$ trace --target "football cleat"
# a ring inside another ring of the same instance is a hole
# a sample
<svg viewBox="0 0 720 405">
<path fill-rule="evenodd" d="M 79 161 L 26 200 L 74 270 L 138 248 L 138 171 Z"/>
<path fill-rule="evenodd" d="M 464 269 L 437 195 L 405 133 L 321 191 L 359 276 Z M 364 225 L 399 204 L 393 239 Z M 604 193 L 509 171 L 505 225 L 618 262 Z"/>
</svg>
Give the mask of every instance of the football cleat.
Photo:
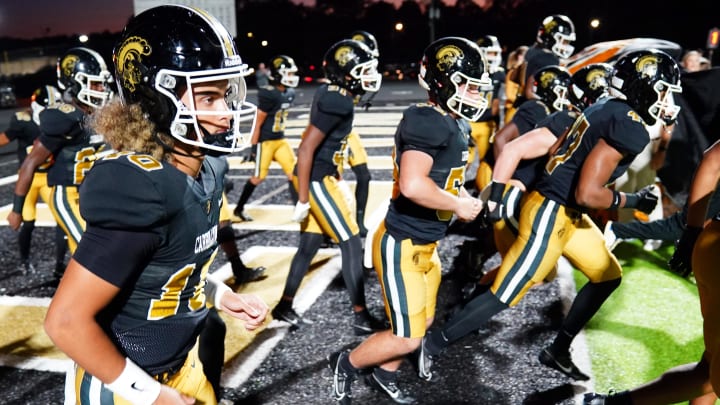
<svg viewBox="0 0 720 405">
<path fill-rule="evenodd" d="M 235 277 L 235 284 L 240 285 L 255 281 L 261 280 L 267 277 L 264 273 L 266 268 L 262 266 L 254 268 L 245 267 L 236 271 L 233 268 L 233 272 Z"/>
<path fill-rule="evenodd" d="M 431 370 L 433 363 L 433 356 L 428 353 L 427 346 L 427 340 L 429 335 L 429 331 L 423 338 L 420 347 L 417 352 L 417 365 L 418 377 L 426 381 L 431 381 L 433 374 Z"/>
<path fill-rule="evenodd" d="M 386 394 L 393 402 L 400 404 L 413 404 L 417 401 L 415 398 L 410 396 L 398 387 L 396 381 L 383 381 L 377 377 L 374 372 L 364 377 L 364 378 L 367 385 L 382 393 Z"/>
<path fill-rule="evenodd" d="M 274 319 L 280 320 L 286 322 L 290 324 L 294 327 L 299 327 L 305 324 L 305 325 L 312 324 L 313 322 L 303 318 L 291 307 L 286 307 L 279 305 L 272 310 L 271 314 Z"/>
<path fill-rule="evenodd" d="M 377 319 L 370 314 L 367 310 L 354 313 L 353 327 L 354 333 L 357 336 L 367 335 L 376 332 L 389 329 L 389 324 L 385 321 Z"/>
<path fill-rule="evenodd" d="M 575 380 L 583 380 L 581 381 L 589 380 L 589 376 L 580 371 L 573 362 L 569 353 L 563 355 L 553 354 L 548 348 L 544 348 L 538 357 L 541 364 L 556 370 Z"/>
<path fill-rule="evenodd" d="M 253 221 L 253 219 L 250 215 L 246 213 L 242 207 L 240 207 L 240 209 L 236 208 L 233 212 L 233 213 L 235 217 L 233 222 L 248 222 Z"/>
<path fill-rule="evenodd" d="M 607 221 L 604 228 L 603 234 L 606 246 L 611 253 L 619 243 L 622 242 L 622 239 L 618 238 L 614 232 L 613 233 L 612 227 L 613 221 Z"/>
<path fill-rule="evenodd" d="M 333 374 L 333 398 L 341 404 L 351 404 L 352 396 L 351 386 L 352 382 L 355 378 L 355 375 L 344 370 L 340 365 L 342 358 L 349 356 L 349 351 L 340 351 L 332 353 L 328 357 L 328 365 Z"/>
<path fill-rule="evenodd" d="M 607 404 L 606 398 L 607 400 L 608 398 L 606 395 L 592 392 L 594 393 L 586 393 L 583 398 L 583 404 L 586 405 L 603 405 Z"/>
</svg>

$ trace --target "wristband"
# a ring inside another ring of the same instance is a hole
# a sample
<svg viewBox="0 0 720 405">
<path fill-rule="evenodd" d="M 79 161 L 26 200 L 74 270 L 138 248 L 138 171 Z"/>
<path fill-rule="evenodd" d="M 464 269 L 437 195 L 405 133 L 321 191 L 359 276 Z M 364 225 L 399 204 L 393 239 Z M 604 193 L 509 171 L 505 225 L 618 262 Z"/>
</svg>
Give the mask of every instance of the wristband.
<svg viewBox="0 0 720 405">
<path fill-rule="evenodd" d="M 637 205 L 640 199 L 637 195 L 637 193 L 632 193 L 630 194 L 626 194 L 626 202 L 624 207 L 627 208 L 633 208 L 637 207 Z"/>
<path fill-rule="evenodd" d="M 505 189 L 505 183 L 503 183 L 492 181 L 488 201 L 500 202 L 502 199 L 503 194 Z"/>
<path fill-rule="evenodd" d="M 232 289 L 227 285 L 223 282 L 224 283 L 220 283 L 216 284 L 216 288 L 214 292 L 213 300 L 213 304 L 215 308 L 219 311 L 222 309 L 221 303 L 221 299 L 224 294 L 227 291 L 231 291 L 232 293 Z"/>
<path fill-rule="evenodd" d="M 110 384 L 104 384 L 111 391 L 119 395 L 131 403 L 137 405 L 152 405 L 160 395 L 161 383 L 153 378 L 128 358 L 127 357 L 125 367 L 120 375 Z"/>
<path fill-rule="evenodd" d="M 619 207 L 621 199 L 620 192 L 616 191 L 617 190 L 612 190 L 613 196 L 613 200 L 609 208 L 609 210 L 617 210 Z"/>
<path fill-rule="evenodd" d="M 13 203 L 12 212 L 14 212 L 20 214 L 22 213 L 22 211 L 26 197 L 27 196 L 22 196 L 15 194 L 13 198 Z"/>
</svg>

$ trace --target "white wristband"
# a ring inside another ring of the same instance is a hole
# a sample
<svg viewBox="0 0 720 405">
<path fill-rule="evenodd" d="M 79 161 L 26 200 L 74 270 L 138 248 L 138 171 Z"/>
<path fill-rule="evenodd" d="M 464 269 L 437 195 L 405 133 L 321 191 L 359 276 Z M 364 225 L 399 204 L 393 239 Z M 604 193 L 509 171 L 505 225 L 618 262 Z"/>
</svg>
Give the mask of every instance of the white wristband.
<svg viewBox="0 0 720 405">
<path fill-rule="evenodd" d="M 110 384 L 104 385 L 111 391 L 121 396 L 126 400 L 136 405 L 150 405 L 154 403 L 160 395 L 161 383 L 153 378 L 128 358 L 126 358 L 126 364 L 124 369 L 118 378 Z"/>
<path fill-rule="evenodd" d="M 214 307 L 219 311 L 222 310 L 221 301 L 222 296 L 223 296 L 226 291 L 231 291 L 232 293 L 232 289 L 223 282 L 224 283 L 220 283 L 216 284 L 216 288 L 214 292 L 213 303 Z"/>
</svg>

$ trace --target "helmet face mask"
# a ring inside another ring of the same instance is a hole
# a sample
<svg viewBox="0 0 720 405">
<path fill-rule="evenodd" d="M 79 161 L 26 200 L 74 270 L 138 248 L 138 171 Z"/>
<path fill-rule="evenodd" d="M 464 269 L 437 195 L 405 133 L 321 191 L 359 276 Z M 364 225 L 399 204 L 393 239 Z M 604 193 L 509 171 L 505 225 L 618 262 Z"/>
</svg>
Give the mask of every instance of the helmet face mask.
<svg viewBox="0 0 720 405">
<path fill-rule="evenodd" d="M 196 146 L 209 155 L 220 155 L 239 151 L 249 146 L 255 123 L 256 106 L 245 100 L 247 90 L 244 77 L 252 72 L 236 52 L 233 39 L 224 27 L 213 17 L 199 9 L 176 5 L 168 5 L 149 9 L 135 17 L 125 28 L 120 43 L 115 47 L 114 58 L 121 98 L 125 104 L 138 103 L 158 130 L 166 133 L 183 143 Z M 201 86 L 217 86 L 219 82 L 226 86 L 224 109 L 204 110 L 196 102 L 195 88 Z M 203 117 L 219 116 L 230 117 L 229 130 L 218 133 L 209 133 L 201 123 Z M 181 20 L 183 26 L 181 33 L 167 26 Z M 185 91 L 189 93 L 184 103 L 182 96 Z"/>
<path fill-rule="evenodd" d="M 550 15 L 545 18 L 540 26 L 537 36 L 537 42 L 547 49 L 551 50 L 554 54 L 560 58 L 567 58 L 571 56 L 574 51 L 574 46 L 571 44 L 576 40 L 576 36 L 573 22 L 566 15 Z"/>
<path fill-rule="evenodd" d="M 673 93 L 681 93 L 680 72 L 678 65 L 669 55 L 662 51 L 653 49 L 632 51 L 618 59 L 614 66 L 614 71 L 611 81 L 611 88 L 614 94 L 625 100 L 644 121 L 648 125 L 654 125 L 657 119 L 661 119 L 667 124 L 671 124 L 676 119 L 680 109 L 674 102 Z"/>
<path fill-rule="evenodd" d="M 88 48 L 79 47 L 71 49 L 59 58 L 57 65 L 58 87 L 68 93 L 74 100 L 91 108 L 100 108 L 111 99 L 113 95 L 109 85 L 112 80 L 112 75 L 108 70 L 102 57 L 96 52 Z"/>
<path fill-rule="evenodd" d="M 572 86 L 572 79 L 567 69 L 559 66 L 551 65 L 542 68 L 534 73 L 533 93 L 548 106 L 552 107 L 556 111 L 560 111 L 567 108 L 570 104 L 569 95 L 569 90 Z"/>
<path fill-rule="evenodd" d="M 489 72 L 492 73 L 500 70 L 502 63 L 502 49 L 496 36 L 490 35 L 486 35 L 479 40 L 477 42 L 486 60 L 487 60 Z"/>
<path fill-rule="evenodd" d="M 418 77 L 419 84 L 428 91 L 429 98 L 443 109 L 471 121 L 477 120 L 484 112 L 488 105 L 487 100 L 480 96 L 479 89 L 488 86 L 493 86 L 487 70 L 487 62 L 478 45 L 464 38 L 458 37 L 446 37 L 437 40 L 429 45 L 424 52 Z"/>
<path fill-rule="evenodd" d="M 381 76 L 377 69 L 378 62 L 376 58 L 371 60 L 357 65 L 350 71 L 350 76 L 359 82 L 363 91 L 368 92 L 376 92 L 380 89 L 381 81 Z"/>
</svg>

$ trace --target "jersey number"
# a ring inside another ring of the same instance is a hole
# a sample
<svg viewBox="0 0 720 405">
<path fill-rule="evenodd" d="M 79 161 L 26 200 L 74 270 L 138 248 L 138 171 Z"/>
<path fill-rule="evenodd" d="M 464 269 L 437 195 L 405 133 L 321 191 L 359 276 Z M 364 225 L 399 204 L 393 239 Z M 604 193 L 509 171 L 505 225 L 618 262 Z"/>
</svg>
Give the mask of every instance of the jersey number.
<svg viewBox="0 0 720 405">
<path fill-rule="evenodd" d="M 465 169 L 465 165 L 460 167 L 456 167 L 451 169 L 446 180 L 444 190 L 458 197 L 460 189 L 464 183 Z M 450 221 L 453 215 L 453 211 L 445 210 L 437 210 L 437 218 L 441 221 Z"/>
<path fill-rule="evenodd" d="M 575 122 L 569 131 L 567 137 L 560 147 L 548 161 L 546 165 L 545 169 L 548 174 L 552 174 L 554 170 L 570 158 L 574 153 L 581 142 L 583 136 L 589 127 L 589 124 L 583 114 Z"/>
</svg>

